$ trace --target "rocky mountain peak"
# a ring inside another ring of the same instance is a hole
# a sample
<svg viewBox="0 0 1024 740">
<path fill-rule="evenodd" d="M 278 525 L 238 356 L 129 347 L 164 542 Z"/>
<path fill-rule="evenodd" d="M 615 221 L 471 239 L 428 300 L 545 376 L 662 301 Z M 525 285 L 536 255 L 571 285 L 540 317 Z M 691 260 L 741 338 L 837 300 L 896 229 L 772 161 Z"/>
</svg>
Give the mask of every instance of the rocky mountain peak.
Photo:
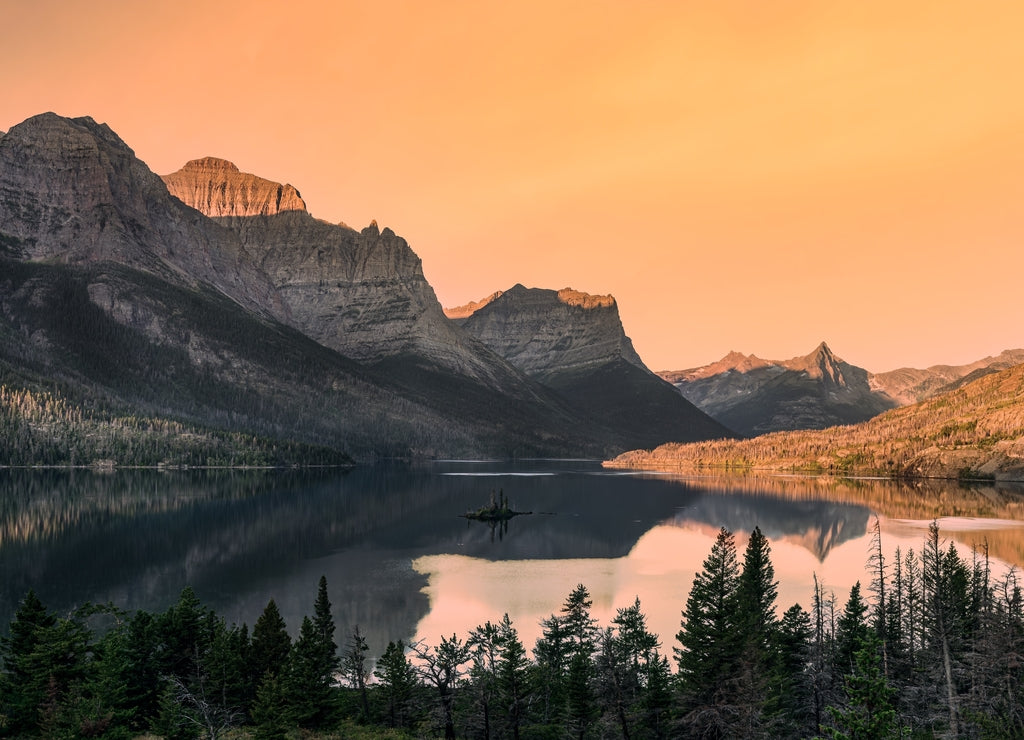
<svg viewBox="0 0 1024 740">
<path fill-rule="evenodd" d="M 246 260 L 237 238 L 172 197 L 165 185 L 108 126 L 85 117 L 71 119 L 48 113 L 32 117 L 12 128 L 0 141 L 0 249 L 9 256 L 25 260 L 42 260 L 72 265 L 110 263 L 144 271 L 181 284 L 207 283 L 248 308 L 260 311 L 274 302 L 270 286 L 257 268 Z"/>
<path fill-rule="evenodd" d="M 733 372 L 744 374 L 756 369 L 773 365 L 770 361 L 764 360 L 753 354 L 745 355 L 736 351 L 730 351 L 721 359 L 713 363 L 699 367 L 678 371 L 663 371 L 658 373 L 660 377 L 671 383 L 691 382 Z"/>
<path fill-rule="evenodd" d="M 306 211 L 306 206 L 297 189 L 290 185 L 284 185 L 247 173 L 240 172 L 239 167 L 228 161 L 213 156 L 189 161 L 179 171 L 162 177 L 170 192 L 188 205 L 211 217 L 233 217 L 266 216 L 288 211 Z"/>
<path fill-rule="evenodd" d="M 806 372 L 809 377 L 826 381 L 839 386 L 847 386 L 847 380 L 844 370 L 845 363 L 833 353 L 824 340 L 809 354 L 803 357 L 795 358 L 783 364 L 789 369 Z"/>
<path fill-rule="evenodd" d="M 568 288 L 557 291 L 545 289 L 527 288 L 518 283 L 508 290 L 496 293 L 480 301 L 461 323 L 466 330 L 512 364 L 530 375 L 543 375 L 558 369 L 590 367 L 618 358 L 638 367 L 646 369 L 624 332 L 614 299 L 610 296 L 595 296 Z M 467 312 L 469 307 L 459 307 L 458 311 Z"/>
</svg>

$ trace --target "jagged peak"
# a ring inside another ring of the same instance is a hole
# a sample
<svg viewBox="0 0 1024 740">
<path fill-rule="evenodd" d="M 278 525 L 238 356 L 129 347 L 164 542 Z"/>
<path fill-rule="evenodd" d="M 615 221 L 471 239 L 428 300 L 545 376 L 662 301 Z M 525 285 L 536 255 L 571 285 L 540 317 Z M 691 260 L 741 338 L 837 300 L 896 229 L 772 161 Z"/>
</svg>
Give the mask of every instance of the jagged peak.
<svg viewBox="0 0 1024 740">
<path fill-rule="evenodd" d="M 771 361 L 764 360 L 753 354 L 746 355 L 735 350 L 731 350 L 718 361 L 703 366 L 682 371 L 666 371 L 663 375 L 688 381 L 692 381 L 711 377 L 724 373 L 733 371 L 742 373 L 746 373 L 752 370 L 773 365 Z"/>
<path fill-rule="evenodd" d="M 816 366 L 823 363 L 830 364 L 835 364 L 843 361 L 839 357 L 835 355 L 825 341 L 821 341 L 809 354 L 794 358 L 782 364 L 793 367 Z"/>
<path fill-rule="evenodd" d="M 823 340 L 811 353 L 803 357 L 798 357 L 782 364 L 789 369 L 808 373 L 809 377 L 827 379 L 839 385 L 845 385 L 847 381 L 843 367 L 844 363 L 842 359 L 835 355 Z"/>
</svg>

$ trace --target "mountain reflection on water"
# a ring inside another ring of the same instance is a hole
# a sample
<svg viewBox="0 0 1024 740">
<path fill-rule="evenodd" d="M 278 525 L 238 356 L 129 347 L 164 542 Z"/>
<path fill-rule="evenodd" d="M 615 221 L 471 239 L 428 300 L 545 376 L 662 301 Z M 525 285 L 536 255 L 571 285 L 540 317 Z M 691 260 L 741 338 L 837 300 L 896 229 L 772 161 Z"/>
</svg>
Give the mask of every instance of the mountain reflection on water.
<svg viewBox="0 0 1024 740">
<path fill-rule="evenodd" d="M 993 556 L 1017 565 L 1024 563 L 1021 491 L 991 486 L 969 489 L 948 485 L 914 486 L 876 481 L 829 481 L 803 478 L 677 477 L 604 471 L 598 464 L 573 460 L 373 466 L 346 471 L 121 471 L 105 474 L 76 470 L 0 470 L 0 631 L 4 631 L 19 600 L 32 587 L 49 607 L 62 613 L 85 601 L 112 602 L 126 609 L 164 610 L 187 584 L 230 622 L 253 624 L 269 598 L 274 597 L 293 634 L 312 607 L 317 579 L 326 574 L 340 641 L 358 623 L 377 655 L 390 639 L 437 638 L 509 612 L 529 645 L 537 630 L 536 621 L 557 610 L 570 589 L 581 581 L 592 590 L 596 616 L 605 620 L 639 594 L 652 625 L 660 625 L 663 642 L 670 645 L 689 586 L 720 526 L 736 532 L 740 543 L 755 525 L 771 540 L 783 609 L 797 599 L 806 604 L 813 572 L 839 593 L 863 575 L 867 530 L 877 513 L 892 545 L 919 547 L 927 521 L 942 516 L 958 517 L 947 534 L 968 548 L 985 538 Z M 534 513 L 505 523 L 498 538 L 490 526 L 457 515 L 486 504 L 493 490 L 502 490 L 513 508 Z"/>
</svg>

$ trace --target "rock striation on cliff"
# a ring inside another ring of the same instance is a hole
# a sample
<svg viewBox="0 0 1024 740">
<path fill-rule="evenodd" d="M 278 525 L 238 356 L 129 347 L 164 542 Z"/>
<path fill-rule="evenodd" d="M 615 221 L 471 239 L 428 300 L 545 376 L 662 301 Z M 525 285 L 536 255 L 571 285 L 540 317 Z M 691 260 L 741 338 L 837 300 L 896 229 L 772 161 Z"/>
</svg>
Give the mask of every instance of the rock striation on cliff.
<svg viewBox="0 0 1024 740">
<path fill-rule="evenodd" d="M 262 272 L 250 260 L 236 237 L 169 196 L 165 185 L 110 128 L 87 117 L 70 119 L 47 113 L 29 119 L 11 129 L 0 141 L 0 249 L 7 255 L 23 259 L 81 265 L 110 262 L 146 271 L 168 280 L 186 285 L 209 284 L 249 309 L 262 312 L 274 308 L 274 292 Z"/>
<path fill-rule="evenodd" d="M 171 192 L 182 201 L 210 217 L 253 216 L 267 216 L 289 211 L 307 211 L 306 206 L 299 193 L 293 186 L 279 184 L 252 174 L 242 172 L 232 162 L 214 157 L 208 157 L 188 162 L 182 169 L 162 178 Z"/>
</svg>

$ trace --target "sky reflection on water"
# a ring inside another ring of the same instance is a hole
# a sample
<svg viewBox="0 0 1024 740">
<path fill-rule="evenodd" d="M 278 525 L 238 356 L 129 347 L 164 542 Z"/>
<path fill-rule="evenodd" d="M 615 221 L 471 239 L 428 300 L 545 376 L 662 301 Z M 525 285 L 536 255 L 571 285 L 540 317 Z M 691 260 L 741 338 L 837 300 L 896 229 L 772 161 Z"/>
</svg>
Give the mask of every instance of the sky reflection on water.
<svg viewBox="0 0 1024 740">
<path fill-rule="evenodd" d="M 919 549 L 930 520 L 942 515 L 943 534 L 955 539 L 963 555 L 984 538 L 1001 562 L 1024 563 L 1024 519 L 1020 489 L 985 487 L 968 490 L 947 484 L 908 486 L 878 481 L 827 481 L 793 478 L 765 479 L 622 474 L 585 461 L 448 462 L 422 466 L 376 466 L 346 472 L 190 472 L 120 471 L 108 476 L 76 471 L 0 471 L 0 615 L 4 629 L 25 590 L 33 587 L 50 607 L 61 613 L 85 601 L 112 601 L 127 609 L 165 610 L 187 584 L 230 622 L 253 624 L 269 598 L 274 597 L 293 634 L 311 609 L 318 578 L 326 574 L 340 638 L 358 623 L 377 655 L 390 639 L 424 638 L 431 642 L 509 613 L 528 647 L 540 633 L 539 621 L 558 609 L 572 588 L 583 582 L 594 597 L 594 615 L 604 624 L 638 595 L 650 625 L 670 651 L 690 585 L 722 525 L 735 532 L 741 552 L 751 528 L 759 525 L 771 543 L 781 610 L 796 602 L 808 607 L 814 574 L 843 601 L 856 580 L 867 582 L 868 528 L 879 515 L 885 551 Z M 537 513 L 512 519 L 505 531 L 457 516 L 487 503 L 492 490 L 502 490 L 514 508 Z"/>
</svg>

